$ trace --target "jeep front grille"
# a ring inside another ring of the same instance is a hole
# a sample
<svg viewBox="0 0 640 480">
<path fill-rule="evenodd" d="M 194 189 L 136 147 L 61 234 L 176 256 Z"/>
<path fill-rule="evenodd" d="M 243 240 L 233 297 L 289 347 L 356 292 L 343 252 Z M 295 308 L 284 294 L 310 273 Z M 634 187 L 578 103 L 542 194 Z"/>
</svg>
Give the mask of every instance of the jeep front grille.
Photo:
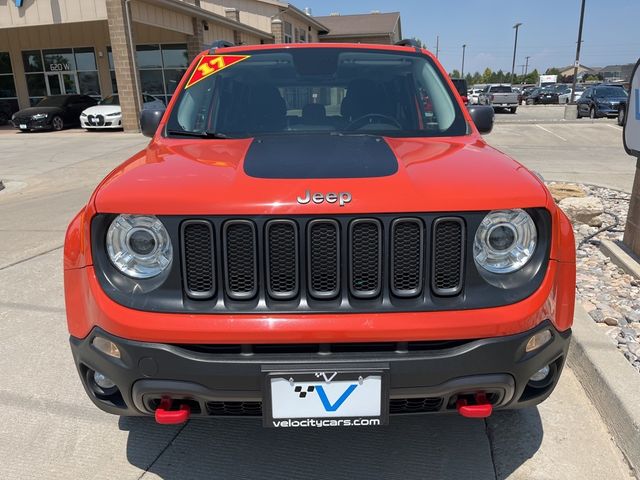
<svg viewBox="0 0 640 480">
<path fill-rule="evenodd" d="M 278 218 L 188 219 L 181 223 L 181 242 L 183 281 L 186 296 L 192 300 L 215 299 L 238 309 L 287 310 L 323 311 L 345 307 L 392 306 L 394 302 L 426 302 L 439 296 L 454 296 L 460 294 L 464 283 L 465 241 L 465 221 L 458 217 L 437 217 L 429 218 L 381 216 L 377 218 L 298 218 Z"/>
</svg>

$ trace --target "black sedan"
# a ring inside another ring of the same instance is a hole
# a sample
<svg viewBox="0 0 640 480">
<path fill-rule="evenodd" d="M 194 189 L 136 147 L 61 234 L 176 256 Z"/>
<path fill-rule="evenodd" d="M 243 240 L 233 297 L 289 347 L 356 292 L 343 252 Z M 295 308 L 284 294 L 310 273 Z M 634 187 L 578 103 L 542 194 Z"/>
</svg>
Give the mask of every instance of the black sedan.
<svg viewBox="0 0 640 480">
<path fill-rule="evenodd" d="M 617 117 L 619 113 L 619 107 L 622 102 L 627 103 L 628 94 L 622 86 L 601 85 L 588 88 L 577 102 L 577 118 L 588 116 L 593 119 L 603 117 Z"/>
<path fill-rule="evenodd" d="M 61 130 L 67 126 L 78 125 L 80 113 L 85 109 L 96 104 L 96 100 L 86 95 L 58 95 L 43 98 L 36 106 L 24 109 L 17 112 L 12 116 L 12 124 L 17 128 L 24 132 L 35 130 L 47 130 L 52 129 L 57 131 Z"/>
<path fill-rule="evenodd" d="M 542 104 L 559 104 L 559 93 L 551 88 L 540 88 L 531 93 L 526 100 L 527 105 Z"/>
</svg>

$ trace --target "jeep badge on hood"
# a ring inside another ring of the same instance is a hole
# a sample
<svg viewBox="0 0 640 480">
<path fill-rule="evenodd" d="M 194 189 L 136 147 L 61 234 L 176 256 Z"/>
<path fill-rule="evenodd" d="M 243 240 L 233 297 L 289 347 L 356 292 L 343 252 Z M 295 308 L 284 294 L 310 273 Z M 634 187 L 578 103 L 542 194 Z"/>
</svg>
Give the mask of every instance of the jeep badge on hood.
<svg viewBox="0 0 640 480">
<path fill-rule="evenodd" d="M 297 197 L 297 202 L 300 204 L 308 204 L 311 200 L 313 203 L 320 204 L 326 201 L 328 203 L 334 203 L 338 202 L 341 207 L 342 207 L 346 204 L 351 202 L 352 198 L 351 194 L 348 192 L 342 192 L 336 193 L 330 192 L 325 194 L 318 192 L 312 194 L 308 189 L 303 197 Z"/>
</svg>

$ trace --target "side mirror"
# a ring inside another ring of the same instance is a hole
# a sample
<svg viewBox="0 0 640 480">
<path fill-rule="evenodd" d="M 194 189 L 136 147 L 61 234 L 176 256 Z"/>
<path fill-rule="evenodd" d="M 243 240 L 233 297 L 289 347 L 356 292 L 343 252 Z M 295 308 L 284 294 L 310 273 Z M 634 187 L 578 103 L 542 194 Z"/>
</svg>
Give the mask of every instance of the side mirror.
<svg viewBox="0 0 640 480">
<path fill-rule="evenodd" d="M 157 130 L 161 120 L 165 112 L 165 109 L 147 109 L 141 111 L 140 118 L 140 126 L 142 134 L 148 137 L 153 137 Z"/>
<path fill-rule="evenodd" d="M 495 114 L 494 110 L 492 106 L 483 105 L 477 106 L 474 105 L 468 108 L 471 117 L 478 130 L 481 134 L 487 134 L 491 132 L 493 127 Z"/>
</svg>

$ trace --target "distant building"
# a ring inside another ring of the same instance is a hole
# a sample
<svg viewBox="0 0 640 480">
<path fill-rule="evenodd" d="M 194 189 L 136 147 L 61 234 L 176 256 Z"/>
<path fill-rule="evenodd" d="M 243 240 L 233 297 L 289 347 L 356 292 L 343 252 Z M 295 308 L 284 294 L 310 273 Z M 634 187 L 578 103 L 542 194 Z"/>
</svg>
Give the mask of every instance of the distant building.
<svg viewBox="0 0 640 480">
<path fill-rule="evenodd" d="M 582 65 L 578 65 L 578 71 L 577 78 L 578 76 L 578 81 L 582 81 L 586 76 L 593 75 L 597 74 L 600 69 L 597 67 L 589 67 Z M 561 76 L 565 77 L 569 77 L 574 75 L 574 64 L 569 66 L 565 67 L 559 69 Z"/>
<path fill-rule="evenodd" d="M 328 29 L 327 33 L 318 35 L 321 42 L 349 42 L 383 44 L 394 44 L 402 39 L 400 12 L 390 12 L 388 13 L 376 13 L 347 15 L 333 14 L 329 16 L 313 17 Z"/>
<path fill-rule="evenodd" d="M 605 82 L 615 82 L 626 83 L 630 82 L 634 66 L 633 62 L 628 64 L 620 65 L 609 65 L 600 69 L 598 73 L 600 74 Z"/>
</svg>

